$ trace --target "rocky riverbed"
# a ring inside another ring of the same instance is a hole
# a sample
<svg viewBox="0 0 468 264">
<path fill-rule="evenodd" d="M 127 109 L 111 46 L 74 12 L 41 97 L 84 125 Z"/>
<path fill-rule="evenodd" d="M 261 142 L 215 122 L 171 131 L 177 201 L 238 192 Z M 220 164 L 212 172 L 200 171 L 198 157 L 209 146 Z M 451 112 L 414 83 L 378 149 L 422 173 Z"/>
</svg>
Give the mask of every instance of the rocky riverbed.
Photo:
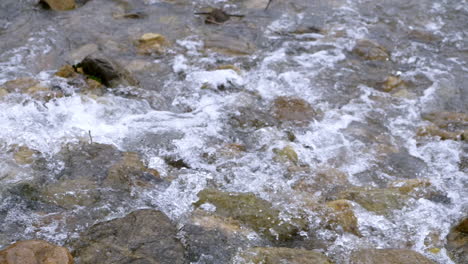
<svg viewBox="0 0 468 264">
<path fill-rule="evenodd" d="M 4 0 L 0 1 L 0 237 L 0 263 L 193 263 L 201 264 L 286 263 L 385 264 L 468 263 L 468 4 L 467 0 L 316 0 L 134 0 Z"/>
</svg>

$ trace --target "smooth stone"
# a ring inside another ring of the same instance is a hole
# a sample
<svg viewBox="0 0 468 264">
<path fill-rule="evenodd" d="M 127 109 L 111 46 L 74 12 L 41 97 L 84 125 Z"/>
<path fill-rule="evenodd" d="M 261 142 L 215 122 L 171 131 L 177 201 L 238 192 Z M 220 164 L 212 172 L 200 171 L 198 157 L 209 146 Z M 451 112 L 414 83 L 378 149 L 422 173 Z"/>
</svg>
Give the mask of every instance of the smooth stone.
<svg viewBox="0 0 468 264">
<path fill-rule="evenodd" d="M 54 245 L 46 241 L 40 240 L 28 240 L 24 241 L 17 242 L 4 249 L 0 251 L 0 263 L 3 264 L 74 264 L 73 258 L 69 252 L 66 248 Z"/>
</svg>

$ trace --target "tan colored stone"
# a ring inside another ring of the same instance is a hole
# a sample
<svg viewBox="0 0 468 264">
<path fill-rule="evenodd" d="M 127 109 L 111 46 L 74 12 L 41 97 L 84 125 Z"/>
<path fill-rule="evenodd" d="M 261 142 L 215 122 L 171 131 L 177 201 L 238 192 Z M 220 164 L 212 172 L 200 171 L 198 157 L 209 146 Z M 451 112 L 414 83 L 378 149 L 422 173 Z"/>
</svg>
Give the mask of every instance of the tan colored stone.
<svg viewBox="0 0 468 264">
<path fill-rule="evenodd" d="M 62 66 L 55 74 L 56 76 L 64 78 L 72 78 L 77 76 L 77 74 L 74 69 L 73 66 L 67 64 L 67 65 Z"/>
<path fill-rule="evenodd" d="M 168 44 L 168 43 L 165 37 L 160 34 L 152 33 L 147 33 L 143 35 L 142 35 L 138 41 L 137 47 L 137 51 L 139 54 L 146 55 L 150 55 L 154 53 L 159 54 L 165 53 L 164 52 L 165 48 Z"/>
<path fill-rule="evenodd" d="M 39 84 L 39 81 L 35 80 L 36 79 L 29 78 L 25 77 L 27 78 L 21 78 L 5 82 L 1 87 L 7 91 L 8 92 L 24 92 L 28 90 L 28 88 L 32 87 Z"/>
<path fill-rule="evenodd" d="M 67 249 L 63 247 L 57 246 L 41 240 L 29 240 L 17 242 L 10 246 L 0 252 L 0 263 L 5 264 L 74 264 L 73 258 Z"/>
<path fill-rule="evenodd" d="M 297 125 L 304 126 L 317 117 L 317 113 L 310 104 L 302 99 L 293 97 L 281 96 L 274 99 L 272 110 L 274 117 L 281 121 L 287 122 L 291 122 Z"/>
<path fill-rule="evenodd" d="M 14 155 L 14 159 L 16 162 L 17 163 L 22 165 L 31 164 L 34 162 L 34 155 L 38 153 L 38 151 L 33 150 L 25 146 L 21 146 L 15 151 Z"/>
<path fill-rule="evenodd" d="M 8 91 L 6 89 L 2 88 L 0 88 L 0 97 L 2 97 L 8 94 Z"/>
<path fill-rule="evenodd" d="M 213 34 L 208 36 L 207 36 L 204 42 L 204 47 L 213 51 L 230 56 L 249 55 L 255 52 L 256 48 L 255 44 L 250 41 L 245 39 L 241 37 L 235 37 L 222 34 Z"/>
<path fill-rule="evenodd" d="M 146 166 L 140 159 L 139 154 L 132 152 L 124 152 L 121 161 L 115 164 L 109 169 L 108 174 L 105 180 L 105 185 L 120 188 L 126 189 L 133 185 L 140 186 L 146 186 L 149 179 L 142 179 L 139 177 L 143 174 L 149 174 L 152 178 L 157 179 L 159 178 L 159 174 L 156 170 L 148 168 Z"/>
<path fill-rule="evenodd" d="M 52 9 L 58 11 L 62 11 L 71 10 L 75 8 L 76 7 L 75 0 L 41 0 L 44 2 Z"/>
<path fill-rule="evenodd" d="M 230 64 L 228 65 L 221 65 L 216 67 L 216 70 L 227 70 L 227 69 L 235 71 L 236 73 L 240 75 L 241 73 L 241 69 L 235 66 L 235 65 Z"/>
<path fill-rule="evenodd" d="M 360 237 L 360 232 L 359 232 L 357 219 L 352 209 L 352 206 L 350 202 L 345 200 L 334 200 L 325 204 L 334 211 L 328 216 L 327 223 L 330 225 L 337 225 L 342 227 L 343 231 L 354 234 Z"/>
</svg>

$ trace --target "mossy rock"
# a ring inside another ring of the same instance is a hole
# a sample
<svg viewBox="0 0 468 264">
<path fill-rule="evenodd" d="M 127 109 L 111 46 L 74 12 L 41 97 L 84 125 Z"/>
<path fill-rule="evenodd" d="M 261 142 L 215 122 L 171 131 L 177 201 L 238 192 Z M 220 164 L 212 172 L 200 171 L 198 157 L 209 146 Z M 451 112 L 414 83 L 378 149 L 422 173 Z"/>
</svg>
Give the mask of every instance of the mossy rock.
<svg viewBox="0 0 468 264">
<path fill-rule="evenodd" d="M 245 251 L 240 254 L 234 259 L 234 263 L 241 263 L 264 264 L 279 264 L 283 263 L 294 264 L 333 264 L 326 256 L 321 253 L 302 249 L 287 248 L 279 247 L 254 247 L 256 248 L 251 248 Z"/>
<path fill-rule="evenodd" d="M 296 152 L 292 146 L 285 146 L 284 148 L 280 149 L 273 149 L 276 155 L 274 158 L 275 161 L 282 162 L 282 163 L 291 162 L 294 164 L 297 164 L 299 160 L 298 156 Z"/>
<path fill-rule="evenodd" d="M 351 188 L 338 194 L 338 199 L 344 199 L 353 201 L 359 204 L 367 210 L 375 213 L 384 215 L 388 213 L 392 210 L 402 209 L 406 204 L 410 196 L 406 194 L 400 192 L 398 188 L 384 188 L 380 189 L 376 188 L 360 187 L 354 187 L 356 188 Z"/>
<path fill-rule="evenodd" d="M 199 200 L 194 205 L 198 207 L 205 203 L 209 203 L 216 206 L 216 214 L 237 220 L 258 232 L 270 240 L 275 241 L 283 241 L 293 239 L 299 232 L 307 227 L 307 222 L 303 219 L 293 217 L 286 222 L 280 218 L 280 211 L 274 208 L 271 203 L 257 197 L 251 193 L 224 192 L 212 189 L 205 189 L 198 194 Z"/>
</svg>

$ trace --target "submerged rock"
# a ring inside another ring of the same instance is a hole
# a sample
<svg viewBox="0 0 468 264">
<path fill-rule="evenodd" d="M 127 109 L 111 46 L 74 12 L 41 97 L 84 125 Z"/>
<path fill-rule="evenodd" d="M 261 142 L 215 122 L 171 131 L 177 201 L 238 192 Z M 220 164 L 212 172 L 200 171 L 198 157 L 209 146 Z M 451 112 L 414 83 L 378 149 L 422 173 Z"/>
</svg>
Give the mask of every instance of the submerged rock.
<svg viewBox="0 0 468 264">
<path fill-rule="evenodd" d="M 451 112 L 436 112 L 424 115 L 423 114 L 423 119 L 430 121 L 434 125 L 430 125 L 419 129 L 418 134 L 420 136 L 435 136 L 440 138 L 443 140 L 468 140 L 468 114 L 463 113 Z"/>
<path fill-rule="evenodd" d="M 5 264 L 73 264 L 74 262 L 72 257 L 67 248 L 54 245 L 45 241 L 39 240 L 29 240 L 17 242 L 4 249 L 0 251 L 0 263 Z"/>
<path fill-rule="evenodd" d="M 384 215 L 388 213 L 392 210 L 397 210 L 401 209 L 407 205 L 410 198 L 424 198 L 437 201 L 444 200 L 443 195 L 430 188 L 430 183 L 425 181 L 417 180 L 409 180 L 407 181 L 401 181 L 395 182 L 393 186 L 386 188 L 354 187 L 337 194 L 337 198 L 353 201 L 359 204 L 367 210 L 375 213 Z"/>
<path fill-rule="evenodd" d="M 369 40 L 358 40 L 352 52 L 357 55 L 367 60 L 388 60 L 389 58 L 389 54 L 385 48 Z"/>
<path fill-rule="evenodd" d="M 333 264 L 326 256 L 321 253 L 302 249 L 287 248 L 277 247 L 256 247 L 247 250 L 243 252 L 236 257 L 233 262 L 237 264 L 246 263 L 251 263 L 258 264 L 262 263 L 275 264 L 285 263 L 292 264 Z"/>
<path fill-rule="evenodd" d="M 29 147 L 25 146 L 20 146 L 14 150 L 14 159 L 18 164 L 22 165 L 31 164 L 34 162 L 35 158 L 39 156 L 40 152 L 36 150 L 30 149 Z"/>
<path fill-rule="evenodd" d="M 451 230 L 447 237 L 447 241 L 446 248 L 451 259 L 457 264 L 468 263 L 468 217 L 466 217 Z"/>
<path fill-rule="evenodd" d="M 346 174 L 339 170 L 334 168 L 320 168 L 310 174 L 308 174 L 303 177 L 293 185 L 293 189 L 302 192 L 306 193 L 310 195 L 317 193 L 319 193 L 323 200 L 327 200 L 331 196 L 336 194 L 350 187 L 351 185 Z"/>
<path fill-rule="evenodd" d="M 223 34 L 209 34 L 204 41 L 204 46 L 206 49 L 210 49 L 216 52 L 221 53 L 227 55 L 249 55 L 255 52 L 256 48 L 255 44 L 251 41 L 247 39 L 242 36 L 231 36 Z"/>
<path fill-rule="evenodd" d="M 75 8 L 76 6 L 75 0 L 41 0 L 40 2 L 44 3 L 52 9 L 58 11 L 62 11 L 71 10 Z"/>
<path fill-rule="evenodd" d="M 97 263 L 104 264 L 149 263 L 170 263 L 179 264 L 186 263 L 184 256 L 184 249 L 182 244 L 176 237 L 176 228 L 171 222 L 169 218 L 160 211 L 152 210 L 139 210 L 131 213 L 124 217 L 96 224 L 80 235 L 80 239 L 73 244 L 74 248 L 73 255 L 78 258 L 82 264 L 93 264 Z"/>
<path fill-rule="evenodd" d="M 273 149 L 276 155 L 274 159 L 279 162 L 283 162 L 283 163 L 287 162 L 291 162 L 294 164 L 298 163 L 299 159 L 297 154 L 293 147 L 289 146 L 287 146 L 281 149 Z"/>
<path fill-rule="evenodd" d="M 151 33 L 147 33 L 143 35 L 142 35 L 137 44 L 137 50 L 138 54 L 146 55 L 150 55 L 154 53 L 156 54 L 160 54 L 164 53 L 164 47 L 168 45 L 168 43 L 165 37 L 160 34 Z"/>
<path fill-rule="evenodd" d="M 239 249 L 266 244 L 260 239 L 252 239 L 251 235 L 254 231 L 248 228 L 243 227 L 239 221 L 211 214 L 211 213 L 198 209 L 193 212 L 188 223 L 184 225 L 182 231 L 184 242 L 187 252 L 189 262 L 197 262 L 209 264 L 224 263 L 229 263 L 233 256 L 237 253 Z"/>
<path fill-rule="evenodd" d="M 127 152 L 121 152 L 111 145 L 92 143 L 93 144 L 83 143 L 84 144 L 68 145 L 59 153 L 59 157 L 64 163 L 64 168 L 59 174 L 58 179 L 54 182 L 48 183 L 41 191 L 41 200 L 57 205 L 64 208 L 72 208 L 78 206 L 95 206 L 100 204 L 107 196 L 118 195 L 120 198 L 128 196 L 131 189 L 135 187 L 148 187 L 153 186 L 160 181 L 159 175 L 157 171 L 148 168 L 141 160 L 137 153 Z M 109 188 L 118 193 L 110 192 Z M 103 187 L 108 191 L 101 191 Z"/>
<path fill-rule="evenodd" d="M 317 117 L 317 113 L 310 104 L 302 99 L 292 97 L 280 96 L 274 100 L 272 110 L 274 117 L 281 121 L 285 122 L 289 122 L 301 126 L 305 126 L 311 121 Z"/>
<path fill-rule="evenodd" d="M 362 249 L 357 251 L 352 254 L 350 260 L 350 264 L 377 264 L 375 263 L 384 264 L 401 264 L 405 263 L 418 264 L 435 264 L 435 263 L 422 255 L 414 251 L 406 249 Z"/>
<path fill-rule="evenodd" d="M 307 223 L 304 219 L 291 217 L 289 220 L 282 220 L 280 216 L 281 212 L 277 209 L 273 208 L 271 203 L 257 197 L 251 193 L 246 193 L 224 192 L 212 189 L 205 189 L 198 194 L 199 200 L 195 203 L 195 207 L 199 207 L 206 203 L 216 206 L 215 213 L 223 217 L 229 217 L 236 220 L 260 233 L 267 238 L 273 241 L 283 241 L 292 239 L 302 230 L 307 228 Z"/>
</svg>

